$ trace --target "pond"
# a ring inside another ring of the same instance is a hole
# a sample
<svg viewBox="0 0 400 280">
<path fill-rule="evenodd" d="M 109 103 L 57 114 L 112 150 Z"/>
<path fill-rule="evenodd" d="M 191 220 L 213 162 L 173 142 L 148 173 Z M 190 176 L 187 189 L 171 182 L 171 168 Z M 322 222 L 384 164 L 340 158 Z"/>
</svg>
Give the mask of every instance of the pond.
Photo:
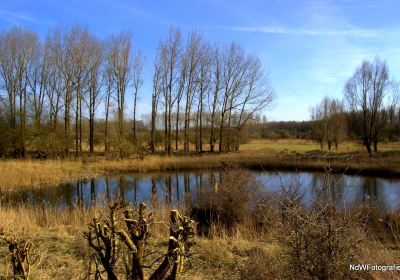
<svg viewBox="0 0 400 280">
<path fill-rule="evenodd" d="M 223 171 L 197 171 L 193 172 L 136 173 L 107 176 L 100 177 L 89 180 L 82 180 L 72 183 L 52 186 L 25 188 L 23 190 L 0 192 L 1 203 L 11 205 L 31 205 L 62 208 L 80 206 L 89 207 L 94 204 L 101 204 L 110 199 L 120 197 L 132 203 L 145 202 L 149 203 L 168 204 L 181 207 L 186 207 L 195 203 L 199 193 L 208 189 L 220 179 Z M 314 172 L 258 171 L 251 171 L 265 190 L 272 192 L 280 192 L 284 189 L 294 185 L 299 186 L 303 193 L 302 199 L 304 203 L 308 203 L 319 196 L 332 199 L 340 208 L 357 204 L 374 204 L 382 210 L 392 210 L 398 208 L 400 204 L 400 179 L 394 179 L 348 175 L 331 175 L 335 183 L 328 188 L 322 187 L 327 174 Z"/>
</svg>

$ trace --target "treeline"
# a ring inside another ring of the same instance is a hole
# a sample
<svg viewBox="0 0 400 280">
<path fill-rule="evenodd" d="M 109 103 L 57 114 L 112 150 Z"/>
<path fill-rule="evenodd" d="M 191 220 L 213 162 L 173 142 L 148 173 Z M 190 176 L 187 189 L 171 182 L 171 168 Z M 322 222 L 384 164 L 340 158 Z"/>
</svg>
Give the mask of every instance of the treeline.
<svg viewBox="0 0 400 280">
<path fill-rule="evenodd" d="M 137 120 L 137 102 L 139 97 L 150 94 L 141 90 L 144 80 L 144 57 L 141 51 L 132 47 L 132 35 L 128 32 L 122 32 L 103 40 L 98 38 L 86 28 L 78 26 L 66 29 L 56 28 L 41 40 L 36 32 L 16 27 L 0 34 L 0 154 L 11 154 L 17 157 L 24 157 L 27 151 L 34 151 L 41 154 L 56 154 L 67 155 L 73 151 L 77 157 L 84 150 L 92 152 L 99 150 L 123 154 L 127 152 L 149 150 L 154 152 L 161 147 L 168 154 L 180 148 L 182 142 L 185 153 L 191 149 L 199 152 L 206 150 L 223 152 L 238 149 L 244 127 L 254 119 L 255 114 L 273 101 L 274 93 L 258 57 L 247 54 L 240 45 L 233 43 L 226 46 L 214 45 L 194 31 L 183 35 L 178 28 L 170 28 L 167 38 L 160 41 L 153 64 L 153 77 L 146 77 L 152 81 L 152 109 L 146 121 Z M 133 118 L 127 118 L 127 100 L 133 104 Z"/>
<path fill-rule="evenodd" d="M 313 121 L 272 121 L 268 122 L 265 120 L 258 122 L 255 126 L 256 128 L 253 132 L 253 138 L 262 138 L 275 140 L 282 139 L 313 139 Z"/>
</svg>

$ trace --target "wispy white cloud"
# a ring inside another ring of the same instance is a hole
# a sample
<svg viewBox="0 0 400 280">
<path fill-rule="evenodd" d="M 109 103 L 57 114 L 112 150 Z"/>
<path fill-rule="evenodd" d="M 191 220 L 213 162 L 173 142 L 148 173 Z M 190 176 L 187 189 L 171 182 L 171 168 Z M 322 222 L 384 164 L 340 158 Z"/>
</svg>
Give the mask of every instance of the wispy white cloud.
<svg viewBox="0 0 400 280">
<path fill-rule="evenodd" d="M 380 35 L 380 31 L 373 29 L 350 29 L 334 30 L 336 29 L 329 30 L 307 29 L 288 28 L 277 26 L 269 26 L 247 27 L 243 27 L 237 26 L 239 27 L 231 27 L 232 30 L 246 32 L 254 32 L 274 34 L 292 35 L 305 36 L 335 36 L 340 37 L 344 36 L 355 37 L 364 37 L 368 38 L 377 37 Z"/>
<path fill-rule="evenodd" d="M 3 20 L 8 22 L 12 24 L 29 23 L 38 23 L 38 20 L 34 18 L 23 13 L 6 10 L 0 10 L 0 16 Z"/>
</svg>

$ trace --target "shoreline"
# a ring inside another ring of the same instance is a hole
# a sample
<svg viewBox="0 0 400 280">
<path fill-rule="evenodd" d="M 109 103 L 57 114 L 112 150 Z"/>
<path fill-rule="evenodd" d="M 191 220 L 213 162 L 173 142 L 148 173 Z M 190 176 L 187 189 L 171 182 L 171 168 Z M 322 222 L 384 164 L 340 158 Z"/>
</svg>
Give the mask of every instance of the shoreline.
<svg viewBox="0 0 400 280">
<path fill-rule="evenodd" d="M 54 185 L 106 175 L 126 173 L 168 171 L 186 171 L 191 170 L 222 169 L 230 166 L 255 170 L 272 170 L 318 172 L 324 172 L 327 165 L 326 153 L 316 151 L 304 154 L 264 150 L 262 151 L 245 151 L 222 154 L 177 155 L 169 156 L 152 155 L 141 158 L 112 159 L 98 156 L 75 158 L 37 160 L 29 159 L 8 159 L 0 161 L 0 189 L 5 190 L 46 185 Z M 344 173 L 350 175 L 372 176 L 388 178 L 400 178 L 400 152 L 383 152 L 370 157 L 360 153 L 334 154 L 330 155 L 329 164 L 332 173 Z"/>
</svg>

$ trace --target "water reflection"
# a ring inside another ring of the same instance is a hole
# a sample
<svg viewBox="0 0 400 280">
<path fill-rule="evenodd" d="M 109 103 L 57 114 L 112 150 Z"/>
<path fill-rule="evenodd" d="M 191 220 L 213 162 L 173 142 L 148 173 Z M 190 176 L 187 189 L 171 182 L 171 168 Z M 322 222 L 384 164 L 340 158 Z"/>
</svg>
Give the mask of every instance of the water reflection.
<svg viewBox="0 0 400 280">
<path fill-rule="evenodd" d="M 117 198 L 122 198 L 135 204 L 144 201 L 155 207 L 161 204 L 183 207 L 188 207 L 196 202 L 201 193 L 216 187 L 221 181 L 221 172 L 173 172 L 167 173 L 137 174 L 101 177 L 89 180 L 82 180 L 72 184 L 64 184 L 56 186 L 26 189 L 13 192 L 0 192 L 1 198 L 1 203 L 15 205 L 26 204 L 53 207 L 90 207 Z M 305 204 L 318 198 L 331 200 L 341 207 L 351 206 L 356 204 L 373 205 L 378 206 L 383 210 L 394 209 L 398 207 L 400 202 L 400 180 L 371 177 L 332 175 L 328 177 L 324 173 L 288 172 L 253 172 L 267 191 L 280 192 L 284 188 L 290 186 L 298 186 L 304 193 L 302 199 Z"/>
</svg>

